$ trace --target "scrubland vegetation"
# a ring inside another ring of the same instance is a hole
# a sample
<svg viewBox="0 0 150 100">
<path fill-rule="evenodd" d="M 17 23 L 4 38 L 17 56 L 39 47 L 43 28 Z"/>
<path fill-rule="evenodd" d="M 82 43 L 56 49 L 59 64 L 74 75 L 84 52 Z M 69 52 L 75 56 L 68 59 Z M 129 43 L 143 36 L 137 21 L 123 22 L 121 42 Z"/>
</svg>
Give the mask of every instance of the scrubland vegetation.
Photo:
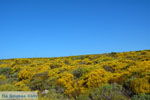
<svg viewBox="0 0 150 100">
<path fill-rule="evenodd" d="M 73 56 L 67 57 L 45 58 L 32 58 L 14 59 L 0 60 L 0 91 L 38 91 L 39 95 L 39 100 L 150 100 L 150 50 L 144 50 L 142 51 L 137 51 L 118 53 L 113 52 L 111 53 L 93 55 L 89 55 Z"/>
</svg>

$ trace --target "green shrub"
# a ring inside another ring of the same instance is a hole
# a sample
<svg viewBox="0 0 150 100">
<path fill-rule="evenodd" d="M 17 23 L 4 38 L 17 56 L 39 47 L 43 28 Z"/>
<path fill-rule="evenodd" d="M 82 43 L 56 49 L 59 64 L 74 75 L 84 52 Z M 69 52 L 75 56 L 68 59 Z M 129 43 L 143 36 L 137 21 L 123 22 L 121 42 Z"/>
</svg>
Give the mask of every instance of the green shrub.
<svg viewBox="0 0 150 100">
<path fill-rule="evenodd" d="M 123 94 L 122 90 L 122 86 L 121 86 L 117 84 L 113 84 L 109 85 L 110 84 L 106 85 L 105 85 L 101 87 L 91 90 L 89 94 L 87 96 L 87 94 L 83 96 L 83 95 L 80 96 L 76 99 L 78 100 L 82 100 L 79 98 L 83 98 L 83 100 L 90 100 L 88 99 L 95 100 L 128 100 L 128 98 Z"/>
<path fill-rule="evenodd" d="M 72 60 L 82 60 L 86 58 L 88 56 L 84 55 L 79 55 L 81 56 L 76 56 L 72 57 Z"/>
<path fill-rule="evenodd" d="M 3 84 L 5 85 L 0 85 L 0 91 L 18 91 L 19 90 L 15 85 L 9 84 Z"/>
<path fill-rule="evenodd" d="M 88 94 L 83 94 L 79 95 L 76 99 L 77 100 L 92 100 L 90 99 Z"/>
<path fill-rule="evenodd" d="M 135 95 L 130 99 L 133 100 L 150 100 L 150 94 L 138 94 L 140 95 Z"/>
<path fill-rule="evenodd" d="M 48 89 L 50 87 L 48 77 L 48 73 L 47 72 L 43 72 L 41 73 L 35 74 L 28 85 L 29 85 L 29 87 L 33 90 L 41 90 Z"/>
<path fill-rule="evenodd" d="M 11 69 L 10 67 L 5 67 L 3 68 L 4 67 L 0 68 L 0 74 L 6 75 L 8 78 L 9 76 L 10 75 L 12 70 Z"/>
<path fill-rule="evenodd" d="M 71 73 L 77 78 L 79 78 L 83 75 L 88 72 L 88 69 L 86 68 L 80 67 L 76 69 Z"/>
<path fill-rule="evenodd" d="M 131 87 L 130 88 L 131 80 L 132 82 L 135 78 L 133 75 L 132 77 L 128 77 L 130 78 L 128 79 L 123 83 L 123 87 L 125 88 L 125 91 L 124 91 L 126 95 L 130 96 L 130 97 L 134 95 L 134 93 Z"/>
<path fill-rule="evenodd" d="M 56 93 L 56 91 L 54 91 L 51 89 L 47 91 L 49 92 L 46 94 L 41 94 L 40 92 L 39 96 L 39 100 L 71 100 L 69 99 L 65 96 L 65 95 L 60 93 Z"/>
<path fill-rule="evenodd" d="M 19 59 L 15 61 L 16 64 L 23 65 L 27 65 L 31 63 L 30 60 L 20 59 Z"/>
<path fill-rule="evenodd" d="M 62 65 L 58 63 L 54 63 L 50 65 L 50 67 L 51 69 L 58 68 L 62 67 Z"/>
<path fill-rule="evenodd" d="M 110 52 L 112 53 L 108 53 L 108 56 L 112 57 L 116 57 L 116 54 L 118 53 L 114 52 Z"/>
</svg>

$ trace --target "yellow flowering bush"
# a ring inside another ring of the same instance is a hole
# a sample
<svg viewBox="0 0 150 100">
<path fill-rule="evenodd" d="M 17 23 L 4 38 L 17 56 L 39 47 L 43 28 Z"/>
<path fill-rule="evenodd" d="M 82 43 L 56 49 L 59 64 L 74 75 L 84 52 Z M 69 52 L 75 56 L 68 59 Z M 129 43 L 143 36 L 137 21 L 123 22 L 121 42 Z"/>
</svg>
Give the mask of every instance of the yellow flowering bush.
<svg viewBox="0 0 150 100">
<path fill-rule="evenodd" d="M 57 84 L 65 87 L 66 88 L 65 92 L 66 94 L 70 94 L 70 92 L 74 91 L 73 86 L 73 75 L 69 73 L 63 73 L 61 77 L 57 80 Z"/>
<path fill-rule="evenodd" d="M 31 79 L 34 74 L 34 72 L 30 69 L 25 69 L 21 70 L 18 74 L 19 79 L 23 80 L 27 79 Z"/>
<path fill-rule="evenodd" d="M 136 73 L 140 76 L 141 75 L 145 75 L 150 73 L 150 61 L 141 61 L 143 62 L 139 61 L 141 62 L 136 62 L 136 65 L 133 66 L 128 69 L 129 72 L 132 73 Z"/>
<path fill-rule="evenodd" d="M 103 83 L 107 83 L 108 81 L 111 77 L 111 76 L 110 72 L 108 72 L 103 69 L 97 69 L 93 71 L 86 75 L 84 79 L 85 81 L 85 85 L 88 87 L 96 87 L 103 84 Z"/>
<path fill-rule="evenodd" d="M 8 67 L 8 64 L 0 64 L 0 68 Z"/>
<path fill-rule="evenodd" d="M 150 93 L 150 82 L 149 84 L 150 77 L 146 77 L 144 78 L 138 78 L 132 81 L 131 82 L 131 86 L 132 90 L 136 93 Z"/>
<path fill-rule="evenodd" d="M 4 75 L 0 75 L 0 80 L 6 80 L 6 76 Z"/>
</svg>

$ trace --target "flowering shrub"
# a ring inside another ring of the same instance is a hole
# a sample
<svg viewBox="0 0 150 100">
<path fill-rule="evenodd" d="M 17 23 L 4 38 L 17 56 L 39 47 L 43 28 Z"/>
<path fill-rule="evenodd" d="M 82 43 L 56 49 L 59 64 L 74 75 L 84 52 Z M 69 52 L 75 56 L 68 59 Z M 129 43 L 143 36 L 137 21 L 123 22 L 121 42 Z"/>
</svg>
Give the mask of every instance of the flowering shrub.
<svg viewBox="0 0 150 100">
<path fill-rule="evenodd" d="M 103 86 L 108 83 L 108 87 L 115 83 L 122 85 L 128 93 L 126 93 L 128 98 L 130 98 L 135 94 L 137 95 L 143 93 L 150 94 L 150 82 L 149 84 L 150 76 L 150 50 L 142 50 L 144 51 L 127 52 L 117 53 L 113 52 L 108 54 L 88 55 L 78 56 L 63 57 L 49 58 L 34 58 L 16 59 L 0 60 L 0 91 L 10 90 L 11 91 L 25 91 L 32 90 L 30 91 L 36 90 L 40 93 L 45 90 L 53 91 L 53 93 L 57 93 L 61 95 L 68 96 L 69 99 L 75 99 L 75 100 L 79 97 L 84 100 L 85 99 L 91 99 L 90 96 L 96 97 L 97 93 L 85 96 L 84 94 L 91 93 L 94 88 L 101 88 L 106 89 L 108 94 L 107 96 L 112 96 L 112 100 L 115 98 L 118 98 L 115 100 L 126 100 L 125 95 L 119 95 L 120 91 L 112 93 L 113 89 L 111 88 L 104 88 Z M 118 94 L 113 98 L 113 95 Z M 103 95 L 99 95 L 100 98 Z"/>
<path fill-rule="evenodd" d="M 85 86 L 88 87 L 96 87 L 103 84 L 103 83 L 107 83 L 110 78 L 111 78 L 111 74 L 108 72 L 107 72 L 103 69 L 98 69 L 96 70 L 95 70 L 86 75 L 84 79 L 85 81 Z"/>
<path fill-rule="evenodd" d="M 0 75 L 0 80 L 6 80 L 6 76 L 4 75 Z"/>
<path fill-rule="evenodd" d="M 136 79 L 131 82 L 131 86 L 132 90 L 136 93 L 150 93 L 150 82 L 149 84 L 150 77 L 145 77 L 143 78 L 138 78 Z"/>
<path fill-rule="evenodd" d="M 18 75 L 19 79 L 22 80 L 27 79 L 31 79 L 34 74 L 32 70 L 30 69 L 24 69 L 20 71 Z"/>
</svg>

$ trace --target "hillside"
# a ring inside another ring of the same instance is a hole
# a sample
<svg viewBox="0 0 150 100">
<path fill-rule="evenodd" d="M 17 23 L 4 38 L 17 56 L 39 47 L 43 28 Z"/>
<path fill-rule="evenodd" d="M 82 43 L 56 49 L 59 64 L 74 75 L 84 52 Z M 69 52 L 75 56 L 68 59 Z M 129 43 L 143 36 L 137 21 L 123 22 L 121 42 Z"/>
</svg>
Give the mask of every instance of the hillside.
<svg viewBox="0 0 150 100">
<path fill-rule="evenodd" d="M 40 100 L 132 100 L 150 100 L 150 50 L 143 50 L 141 51 L 137 51 L 117 53 L 114 52 L 110 53 L 93 55 L 89 55 L 73 56 L 67 57 L 45 58 L 32 58 L 12 59 L 0 60 L 0 91 L 38 91 Z M 44 93 L 42 92 L 48 89 L 48 93 Z"/>
</svg>

